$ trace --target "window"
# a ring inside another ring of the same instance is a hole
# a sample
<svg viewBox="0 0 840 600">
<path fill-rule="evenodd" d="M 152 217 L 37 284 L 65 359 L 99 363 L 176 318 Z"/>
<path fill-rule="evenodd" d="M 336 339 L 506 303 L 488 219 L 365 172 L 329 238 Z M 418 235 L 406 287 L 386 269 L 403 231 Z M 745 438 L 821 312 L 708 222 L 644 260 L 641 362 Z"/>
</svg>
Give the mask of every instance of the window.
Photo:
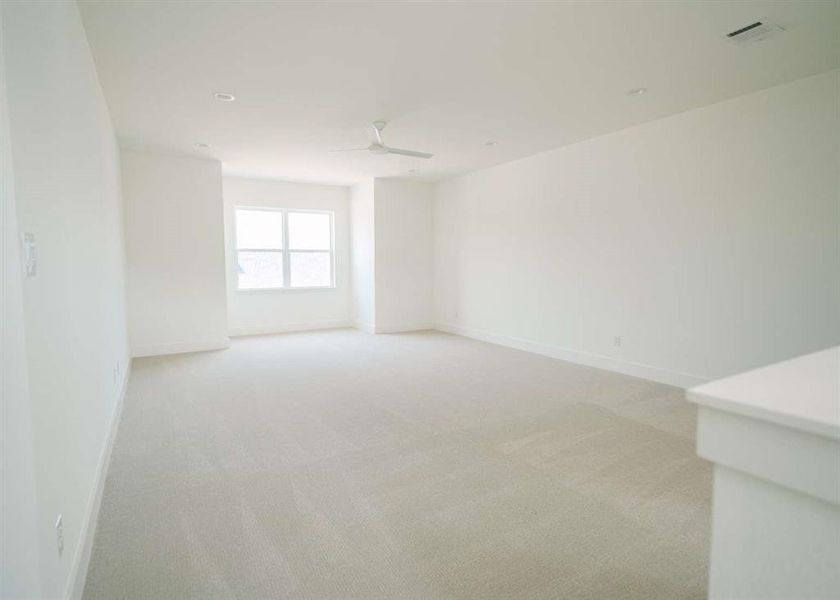
<svg viewBox="0 0 840 600">
<path fill-rule="evenodd" d="M 307 288 L 321 288 L 334 286 L 333 212 L 316 211 L 238 207 L 235 210 L 236 227 L 237 273 L 237 288 L 241 290 Z"/>
</svg>

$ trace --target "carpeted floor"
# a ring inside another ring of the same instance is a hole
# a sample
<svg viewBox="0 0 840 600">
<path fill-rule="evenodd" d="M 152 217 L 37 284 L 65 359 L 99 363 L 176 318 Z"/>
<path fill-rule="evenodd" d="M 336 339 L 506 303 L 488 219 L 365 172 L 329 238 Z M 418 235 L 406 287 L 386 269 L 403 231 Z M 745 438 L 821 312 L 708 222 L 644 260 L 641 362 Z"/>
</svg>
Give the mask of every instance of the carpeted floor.
<svg viewBox="0 0 840 600">
<path fill-rule="evenodd" d="M 695 411 L 675 388 L 436 332 L 371 336 L 352 329 L 236 339 L 229 350 L 135 360 L 107 480 L 85 592 L 85 598 L 480 599 L 520 600 L 541 598 L 642 599 L 705 597 L 712 469 L 694 453 Z"/>
</svg>

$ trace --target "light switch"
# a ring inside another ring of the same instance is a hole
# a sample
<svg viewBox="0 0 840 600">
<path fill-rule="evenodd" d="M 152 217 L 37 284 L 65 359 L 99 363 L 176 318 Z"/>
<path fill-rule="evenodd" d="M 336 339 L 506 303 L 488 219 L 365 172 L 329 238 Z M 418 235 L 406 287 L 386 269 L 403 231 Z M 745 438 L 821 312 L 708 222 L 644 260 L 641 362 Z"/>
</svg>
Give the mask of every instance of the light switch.
<svg viewBox="0 0 840 600">
<path fill-rule="evenodd" d="M 23 249 L 24 272 L 27 277 L 32 277 L 36 275 L 37 271 L 37 265 L 36 248 L 34 234 L 28 232 L 24 232 L 23 237 Z"/>
</svg>

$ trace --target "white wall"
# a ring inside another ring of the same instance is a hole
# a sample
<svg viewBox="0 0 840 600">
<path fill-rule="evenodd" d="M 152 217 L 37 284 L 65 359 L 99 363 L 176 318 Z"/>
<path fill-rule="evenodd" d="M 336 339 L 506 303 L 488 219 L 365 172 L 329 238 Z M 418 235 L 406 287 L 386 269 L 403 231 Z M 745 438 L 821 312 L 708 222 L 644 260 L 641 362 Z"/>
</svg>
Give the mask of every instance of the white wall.
<svg viewBox="0 0 840 600">
<path fill-rule="evenodd" d="M 372 179 L 358 184 L 352 188 L 350 193 L 351 211 L 351 270 L 353 309 L 353 321 L 356 327 L 365 331 L 374 332 L 376 319 L 375 294 L 375 233 L 374 210 L 374 184 Z"/>
<path fill-rule="evenodd" d="M 223 348 L 229 345 L 227 320 L 221 163 L 214 161 L 122 150 L 121 154 L 125 205 L 129 337 L 133 356 L 143 356 Z"/>
<path fill-rule="evenodd" d="M 431 328 L 434 319 L 433 298 L 433 202 L 431 185 L 425 183 L 387 179 L 375 179 L 374 184 L 375 226 L 375 327 L 377 332 L 394 332 Z"/>
<path fill-rule="evenodd" d="M 717 377 L 840 343 L 840 72 L 833 71 L 443 182 L 436 189 L 436 319 L 449 330 L 574 360 L 680 384 Z M 622 336 L 621 348 L 613 344 L 615 336 Z"/>
<path fill-rule="evenodd" d="M 44 597 L 57 597 L 67 593 L 77 571 L 84 572 L 88 523 L 95 516 L 102 472 L 128 366 L 125 316 L 123 235 L 118 154 L 113 132 L 76 3 L 31 2 L 2 4 L 10 135 L 18 225 L 20 230 L 34 233 L 38 254 L 38 274 L 22 281 L 25 340 L 37 501 L 34 508 L 38 532 L 40 593 Z M 18 379 L 13 414 L 25 429 L 25 390 Z M 63 514 L 64 552 L 59 558 L 54 527 L 57 516 Z M 20 540 L 13 550 L 28 564 L 33 548 L 30 540 Z M 20 336 L 19 329 L 3 331 L 4 336 Z M 8 183 L 4 184 L 4 213 L 8 202 Z M 11 442 L 20 451 L 26 443 L 20 439 Z M 4 369 L 15 359 L 4 353 Z M 6 293 L 15 294 L 14 280 Z M 14 348 L 23 349 L 18 337 Z M 12 225 L 4 224 L 4 236 Z"/>
<path fill-rule="evenodd" d="M 348 189 L 343 187 L 229 177 L 225 177 L 223 182 L 225 209 L 229 327 L 231 336 L 348 326 L 352 323 L 350 280 L 349 215 Z M 334 211 L 335 275 L 335 289 L 237 291 L 234 210 L 236 206 L 249 206 L 327 210 Z"/>
<path fill-rule="evenodd" d="M 0 223 L 2 227 L 0 235 L 3 274 L 0 286 L 0 359 L 0 505 L 0 598 L 36 597 L 40 594 L 35 472 L 31 401 L 29 391 L 19 244 L 19 233 L 15 202 L 6 87 L 3 24 L 3 12 L 0 6 Z"/>
</svg>

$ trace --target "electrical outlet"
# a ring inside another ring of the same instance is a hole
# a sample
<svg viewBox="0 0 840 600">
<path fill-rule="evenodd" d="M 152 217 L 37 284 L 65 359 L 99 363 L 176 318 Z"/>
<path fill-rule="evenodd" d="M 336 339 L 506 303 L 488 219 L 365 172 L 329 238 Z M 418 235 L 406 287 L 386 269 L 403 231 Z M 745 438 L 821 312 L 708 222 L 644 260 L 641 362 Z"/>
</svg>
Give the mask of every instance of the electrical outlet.
<svg viewBox="0 0 840 600">
<path fill-rule="evenodd" d="M 55 524 L 56 537 L 58 553 L 59 557 L 61 557 L 63 553 L 64 542 L 63 527 L 62 515 L 59 514 Z"/>
<path fill-rule="evenodd" d="M 37 258 L 34 234 L 25 231 L 22 235 L 22 256 L 24 264 L 24 272 L 27 277 L 34 277 L 37 273 Z"/>
<path fill-rule="evenodd" d="M 621 347 L 622 345 L 622 337 L 620 336 L 615 336 L 614 339 L 614 345 L 617 347 Z"/>
</svg>

